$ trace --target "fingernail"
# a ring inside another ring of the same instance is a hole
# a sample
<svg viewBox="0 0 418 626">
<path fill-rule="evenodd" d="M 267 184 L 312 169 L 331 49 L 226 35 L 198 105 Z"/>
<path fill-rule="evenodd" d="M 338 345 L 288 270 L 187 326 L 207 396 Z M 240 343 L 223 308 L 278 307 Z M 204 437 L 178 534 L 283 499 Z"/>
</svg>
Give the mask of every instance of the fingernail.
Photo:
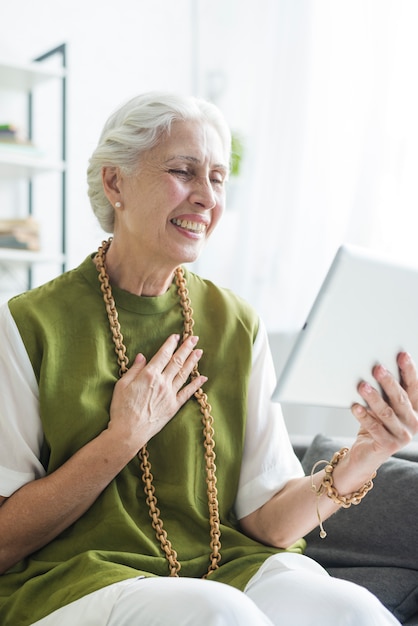
<svg viewBox="0 0 418 626">
<path fill-rule="evenodd" d="M 389 372 L 382 364 L 378 364 L 374 369 L 373 372 L 374 376 L 380 378 L 380 379 L 389 376 Z"/>
<path fill-rule="evenodd" d="M 370 384 L 365 382 L 362 386 L 362 391 L 367 394 L 373 393 L 372 392 L 373 390 L 371 385 Z"/>
</svg>

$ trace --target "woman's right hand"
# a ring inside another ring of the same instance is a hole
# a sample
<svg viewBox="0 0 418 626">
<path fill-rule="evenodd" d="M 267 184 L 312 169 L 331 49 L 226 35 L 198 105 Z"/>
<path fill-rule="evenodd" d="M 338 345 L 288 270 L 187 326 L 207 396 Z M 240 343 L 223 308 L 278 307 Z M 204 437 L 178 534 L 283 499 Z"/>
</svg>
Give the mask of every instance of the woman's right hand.
<svg viewBox="0 0 418 626">
<path fill-rule="evenodd" d="M 125 445 L 132 459 L 141 448 L 171 420 L 178 411 L 206 381 L 206 377 L 200 375 L 186 383 L 193 369 L 202 355 L 202 350 L 195 348 L 199 338 L 195 336 L 188 337 L 178 348 L 179 335 L 171 335 L 147 364 L 143 354 L 138 354 L 132 366 L 115 385 L 110 410 L 110 420 L 108 429 L 117 440 Z"/>
</svg>

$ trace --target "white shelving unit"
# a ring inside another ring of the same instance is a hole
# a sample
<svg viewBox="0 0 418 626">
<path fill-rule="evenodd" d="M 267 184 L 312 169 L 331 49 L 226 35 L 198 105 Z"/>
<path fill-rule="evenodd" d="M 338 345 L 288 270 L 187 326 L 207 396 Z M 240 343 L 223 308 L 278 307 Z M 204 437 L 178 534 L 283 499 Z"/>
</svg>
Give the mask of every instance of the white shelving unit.
<svg viewBox="0 0 418 626">
<path fill-rule="evenodd" d="M 65 68 L 54 68 L 53 70 L 40 66 L 38 61 L 34 63 L 11 63 L 8 61 L 0 59 L 0 67 L 1 89 L 11 89 L 21 91 L 31 91 L 39 84 L 52 78 L 61 78 L 65 77 Z"/>
<path fill-rule="evenodd" d="M 62 172 L 65 168 L 65 163 L 62 161 L 55 161 L 47 159 L 43 154 L 36 151 L 17 146 L 7 144 L 2 145 L 0 141 L 0 179 L 5 178 L 9 179 L 16 178 L 30 178 L 35 176 L 40 173 L 54 170 Z M 0 68 L 0 82 L 1 80 L 1 66 Z"/>
<path fill-rule="evenodd" d="M 0 248 L 0 263 L 10 263 L 28 266 L 38 263 L 56 263 L 65 264 L 65 255 L 48 255 L 41 252 L 36 252 L 24 250 L 8 248 Z"/>
<path fill-rule="evenodd" d="M 41 131 L 34 145 L 0 143 L 0 217 L 8 219 L 33 215 L 37 220 L 40 214 L 46 224 L 55 223 L 54 239 L 56 243 L 53 247 L 43 246 L 39 252 L 17 249 L 0 247 L 0 301 L 33 285 L 33 273 L 39 265 L 48 265 L 55 266 L 51 273 L 57 274 L 65 269 L 66 244 L 65 237 L 66 201 L 66 74 L 65 43 L 63 45 L 49 51 L 31 63 L 16 63 L 0 59 L 0 99 L 9 97 L 13 103 L 13 98 L 22 105 L 16 113 L 24 116 L 22 123 L 29 140 L 33 138 L 40 115 L 46 113 L 37 109 L 37 93 L 45 84 L 55 83 L 57 96 L 55 101 L 47 103 L 56 110 L 54 118 L 59 127 L 51 132 L 56 145 L 53 156 L 49 154 L 48 147 L 44 150 Z M 56 191 L 57 199 L 52 201 L 55 215 L 50 212 L 43 216 L 34 192 L 38 181 L 42 178 L 42 174 L 55 177 L 52 187 Z M 5 123 L 13 120 L 1 118 L 0 123 Z M 0 114 L 4 115 L 3 107 L 0 106 Z"/>
</svg>

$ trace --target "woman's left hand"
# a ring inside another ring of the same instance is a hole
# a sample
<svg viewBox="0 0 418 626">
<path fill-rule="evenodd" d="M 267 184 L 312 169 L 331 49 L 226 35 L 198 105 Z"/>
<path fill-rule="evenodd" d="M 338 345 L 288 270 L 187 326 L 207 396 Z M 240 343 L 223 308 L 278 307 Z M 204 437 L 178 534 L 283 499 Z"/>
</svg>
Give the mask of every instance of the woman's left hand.
<svg viewBox="0 0 418 626">
<path fill-rule="evenodd" d="M 410 442 L 413 436 L 418 433 L 418 381 L 417 370 L 413 361 L 409 354 L 402 351 L 397 358 L 400 376 L 399 380 L 381 365 L 374 366 L 373 375 L 381 390 L 365 382 L 359 384 L 358 391 L 366 403 L 366 407 L 356 402 L 352 408 L 352 412 L 360 424 L 360 429 L 357 437 L 351 449 L 351 455 L 364 464 L 368 462 L 376 468 L 389 457 Z"/>
</svg>

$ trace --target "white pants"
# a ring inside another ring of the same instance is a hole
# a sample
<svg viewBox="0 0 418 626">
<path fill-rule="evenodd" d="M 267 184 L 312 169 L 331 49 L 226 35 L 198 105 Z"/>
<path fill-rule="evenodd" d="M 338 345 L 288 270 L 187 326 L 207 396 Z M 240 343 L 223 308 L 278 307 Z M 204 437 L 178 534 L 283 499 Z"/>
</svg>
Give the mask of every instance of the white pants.
<svg viewBox="0 0 418 626">
<path fill-rule="evenodd" d="M 381 626 L 399 626 L 399 622 L 376 598 L 365 589 L 347 581 L 329 577 L 323 568 L 307 557 L 290 553 L 283 553 L 269 558 L 247 585 L 243 593 L 228 585 L 214 581 L 185 578 L 145 578 L 131 579 L 106 587 L 64 607 L 37 622 L 32 626 L 147 626 L 258 626 Z"/>
</svg>

